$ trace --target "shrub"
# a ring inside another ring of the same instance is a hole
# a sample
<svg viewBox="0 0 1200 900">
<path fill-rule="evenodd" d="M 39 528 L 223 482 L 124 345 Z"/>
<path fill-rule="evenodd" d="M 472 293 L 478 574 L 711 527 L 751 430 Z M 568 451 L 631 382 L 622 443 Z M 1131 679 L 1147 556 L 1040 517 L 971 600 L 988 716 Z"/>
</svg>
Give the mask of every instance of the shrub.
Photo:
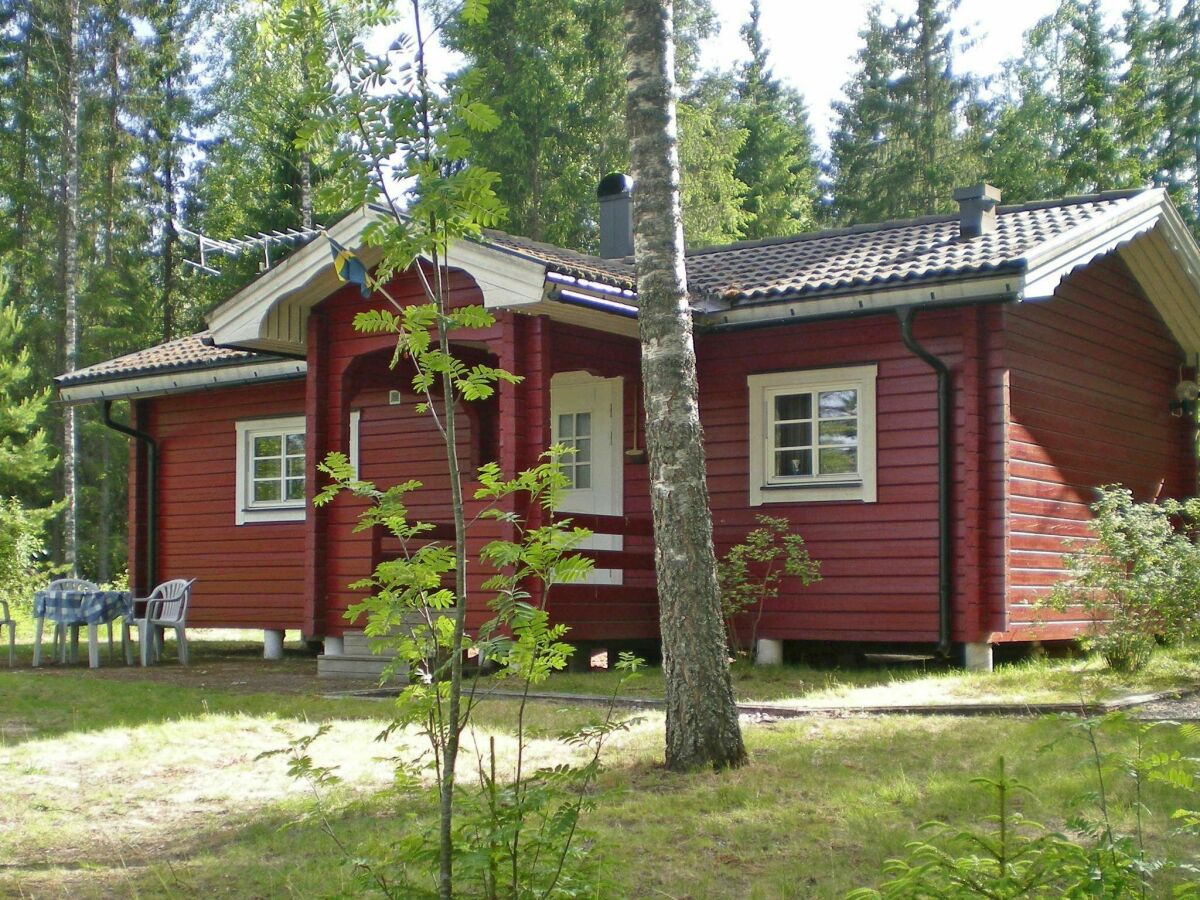
<svg viewBox="0 0 1200 900">
<path fill-rule="evenodd" d="M 32 599 L 31 585 L 35 582 L 39 569 L 39 560 L 43 554 L 42 535 L 45 511 L 26 509 L 17 498 L 0 499 L 0 600 L 6 601 L 14 608 L 28 608 Z"/>
<path fill-rule="evenodd" d="M 791 532 L 791 523 L 786 519 L 760 515 L 755 518 L 759 525 L 747 533 L 743 541 L 733 546 L 718 560 L 718 578 L 730 652 L 747 652 L 738 644 L 737 619 L 745 613 L 754 612 L 750 624 L 750 650 L 756 646 L 757 631 L 766 603 L 778 597 L 782 577 L 786 575 L 798 578 L 804 587 L 820 579 L 820 562 L 811 559 L 801 535 Z"/>
<path fill-rule="evenodd" d="M 1065 561 L 1071 577 L 1057 584 L 1044 604 L 1059 611 L 1073 607 L 1082 608 L 1092 622 L 1084 645 L 1100 653 L 1112 669 L 1135 672 L 1147 663 L 1158 641 L 1174 641 L 1195 635 L 1200 604 L 1200 552 L 1195 539 L 1200 517 L 1200 500 L 1136 503 L 1129 490 L 1116 486 L 1099 488 L 1099 498 L 1092 506 L 1094 540 L 1070 552 Z"/>
<path fill-rule="evenodd" d="M 930 837 L 907 844 L 908 857 L 888 860 L 883 869 L 890 878 L 876 888 L 864 888 L 850 893 L 847 900 L 939 898 L 1070 898 L 1159 896 L 1157 876 L 1169 872 L 1175 882 L 1175 896 L 1200 897 L 1195 858 L 1181 858 L 1180 852 L 1158 859 L 1146 850 L 1145 830 L 1148 817 L 1181 822 L 1181 834 L 1197 834 L 1196 815 L 1146 791 L 1149 781 L 1180 789 L 1188 803 L 1198 795 L 1195 761 L 1174 750 L 1155 750 L 1152 733 L 1167 723 L 1135 722 L 1119 712 L 1101 718 L 1070 719 L 1070 734 L 1083 740 L 1087 757 L 1080 761 L 1092 775 L 1091 789 L 1082 794 L 1063 831 L 1052 831 L 1012 810 L 1015 795 L 1035 792 L 1006 774 L 1002 757 L 995 776 L 972 779 L 992 795 L 995 812 L 984 819 L 984 825 L 956 829 L 940 821 L 921 826 Z M 1116 824 L 1118 810 L 1135 823 L 1127 834 L 1119 831 Z M 1175 726 L 1185 741 L 1193 741 L 1199 732 L 1194 725 Z"/>
</svg>

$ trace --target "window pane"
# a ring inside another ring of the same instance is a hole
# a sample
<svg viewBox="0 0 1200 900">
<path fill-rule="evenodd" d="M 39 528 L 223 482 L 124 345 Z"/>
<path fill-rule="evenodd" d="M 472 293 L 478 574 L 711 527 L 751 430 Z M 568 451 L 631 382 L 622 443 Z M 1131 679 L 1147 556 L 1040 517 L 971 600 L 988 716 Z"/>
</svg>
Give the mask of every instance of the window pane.
<svg viewBox="0 0 1200 900">
<path fill-rule="evenodd" d="M 590 439 L 586 438 L 582 438 L 575 441 L 576 452 L 574 456 L 575 463 L 585 463 L 590 462 Z"/>
<path fill-rule="evenodd" d="M 259 457 L 280 456 L 281 448 L 281 439 L 279 435 L 272 435 L 268 436 L 254 437 L 254 456 Z"/>
<path fill-rule="evenodd" d="M 822 448 L 819 452 L 820 471 L 822 475 L 857 473 L 857 450 L 853 448 Z"/>
<path fill-rule="evenodd" d="M 255 479 L 272 478 L 278 478 L 281 472 L 280 468 L 281 464 L 280 460 L 278 457 L 272 458 L 255 459 L 254 466 L 253 476 Z"/>
<path fill-rule="evenodd" d="M 811 423 L 806 423 L 779 425 L 775 426 L 775 448 L 781 448 L 806 447 L 811 445 Z"/>
<path fill-rule="evenodd" d="M 576 436 L 581 437 L 586 437 L 590 435 L 590 413 L 580 413 L 576 415 Z"/>
<path fill-rule="evenodd" d="M 812 415 L 812 395 L 807 393 L 800 394 L 777 395 L 774 399 L 775 418 L 777 421 L 810 419 Z"/>
<path fill-rule="evenodd" d="M 280 500 L 280 482 L 277 480 L 270 480 L 266 481 L 254 481 L 254 501 L 259 502 L 270 502 Z"/>
<path fill-rule="evenodd" d="M 305 474 L 305 460 L 303 456 L 298 457 L 289 457 L 287 460 L 287 476 L 290 478 L 298 477 L 303 478 Z"/>
<path fill-rule="evenodd" d="M 590 465 L 584 464 L 575 467 L 575 472 L 574 487 L 578 489 L 590 489 L 591 485 L 590 480 Z"/>
<path fill-rule="evenodd" d="M 303 457 L 305 450 L 305 438 L 304 434 L 287 434 L 286 441 L 287 454 L 290 456 L 298 455 Z"/>
<path fill-rule="evenodd" d="M 297 479 L 287 479 L 287 499 L 292 500 L 303 500 L 305 492 L 305 483 L 303 478 Z"/>
<path fill-rule="evenodd" d="M 819 411 L 820 418 L 848 417 L 857 416 L 857 397 L 858 393 L 856 389 L 819 392 Z"/>
<path fill-rule="evenodd" d="M 569 442 L 574 435 L 574 430 L 573 426 L 574 420 L 574 416 L 569 414 L 559 415 L 558 430 L 558 437 L 560 442 Z"/>
<path fill-rule="evenodd" d="M 810 450 L 775 451 L 774 475 L 778 477 L 812 476 L 812 458 Z"/>
<path fill-rule="evenodd" d="M 820 421 L 819 432 L 821 446 L 852 446 L 857 444 L 858 423 L 856 419 Z"/>
</svg>

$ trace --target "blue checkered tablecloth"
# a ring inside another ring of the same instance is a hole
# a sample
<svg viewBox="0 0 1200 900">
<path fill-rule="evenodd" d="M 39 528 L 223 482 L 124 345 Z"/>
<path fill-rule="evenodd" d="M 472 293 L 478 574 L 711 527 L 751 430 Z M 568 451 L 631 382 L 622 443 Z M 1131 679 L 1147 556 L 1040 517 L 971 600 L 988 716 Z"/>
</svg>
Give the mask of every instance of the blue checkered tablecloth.
<svg viewBox="0 0 1200 900">
<path fill-rule="evenodd" d="M 133 600 L 131 592 L 115 591 L 44 590 L 36 593 L 34 599 L 34 617 L 48 619 L 54 622 L 69 625 L 99 624 L 110 622 L 119 617 L 132 615 Z"/>
</svg>

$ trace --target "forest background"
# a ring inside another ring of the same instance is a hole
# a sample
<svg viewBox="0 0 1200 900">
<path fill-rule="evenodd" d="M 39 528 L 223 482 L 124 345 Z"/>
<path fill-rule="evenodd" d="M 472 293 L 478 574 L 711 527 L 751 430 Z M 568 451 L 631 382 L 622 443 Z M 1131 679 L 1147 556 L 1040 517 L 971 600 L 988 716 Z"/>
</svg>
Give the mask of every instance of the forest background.
<svg viewBox="0 0 1200 900">
<path fill-rule="evenodd" d="M 0 499 L 0 518 L 40 527 L 48 561 L 105 582 L 125 569 L 127 439 L 104 426 L 95 407 L 72 411 L 49 401 L 52 376 L 203 329 L 203 315 L 256 275 L 260 256 L 222 260 L 220 276 L 202 274 L 183 263 L 196 255 L 181 227 L 219 238 L 331 223 L 347 210 L 352 174 L 331 166 L 335 148 L 304 143 L 305 97 L 340 76 L 336 38 L 313 27 L 306 42 L 292 39 L 318 3 L 356 0 L 0 0 Z M 828 146 L 817 146 L 804 96 L 774 76 L 756 3 L 748 3 L 738 58 L 702 68 L 699 50 L 718 22 L 709 0 L 677 0 L 677 66 L 686 239 L 691 248 L 951 210 L 952 188 L 984 180 L 1000 187 L 1008 203 L 1151 185 L 1165 186 L 1194 230 L 1200 219 L 1200 0 L 1132 0 L 1116 20 L 1098 0 L 1066 0 L 1030 30 L 998 72 L 967 75 L 959 63 L 972 44 L 972 31 L 952 28 L 954 1 L 914 0 L 905 15 L 869 8 L 843 96 L 832 104 Z M 475 161 L 501 174 L 498 192 L 510 211 L 504 230 L 587 252 L 597 249 L 595 186 L 602 175 L 627 168 L 620 0 L 492 0 L 486 22 L 469 26 L 450 19 L 439 39 L 463 64 L 455 76 L 500 116 L 501 126 L 473 150 Z"/>
</svg>

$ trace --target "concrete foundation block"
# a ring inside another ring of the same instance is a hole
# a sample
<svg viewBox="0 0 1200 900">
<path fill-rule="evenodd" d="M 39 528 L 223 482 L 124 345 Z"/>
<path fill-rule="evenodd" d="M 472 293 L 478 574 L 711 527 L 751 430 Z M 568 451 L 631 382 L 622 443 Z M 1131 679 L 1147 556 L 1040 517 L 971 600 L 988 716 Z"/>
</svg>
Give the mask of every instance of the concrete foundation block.
<svg viewBox="0 0 1200 900">
<path fill-rule="evenodd" d="M 987 672 L 993 671 L 993 649 L 990 643 L 981 642 L 977 643 L 970 643 L 963 645 L 963 660 L 964 666 L 968 671 Z"/>
<path fill-rule="evenodd" d="M 340 656 L 345 655 L 345 648 L 343 636 L 326 636 L 324 639 L 324 646 L 323 651 L 325 656 Z"/>
<path fill-rule="evenodd" d="M 783 641 L 778 639 L 758 639 L 756 643 L 755 665 L 781 665 L 783 661 Z"/>
<path fill-rule="evenodd" d="M 279 660 L 283 658 L 284 630 L 268 629 L 264 631 L 264 646 L 263 657 L 267 660 Z"/>
</svg>

